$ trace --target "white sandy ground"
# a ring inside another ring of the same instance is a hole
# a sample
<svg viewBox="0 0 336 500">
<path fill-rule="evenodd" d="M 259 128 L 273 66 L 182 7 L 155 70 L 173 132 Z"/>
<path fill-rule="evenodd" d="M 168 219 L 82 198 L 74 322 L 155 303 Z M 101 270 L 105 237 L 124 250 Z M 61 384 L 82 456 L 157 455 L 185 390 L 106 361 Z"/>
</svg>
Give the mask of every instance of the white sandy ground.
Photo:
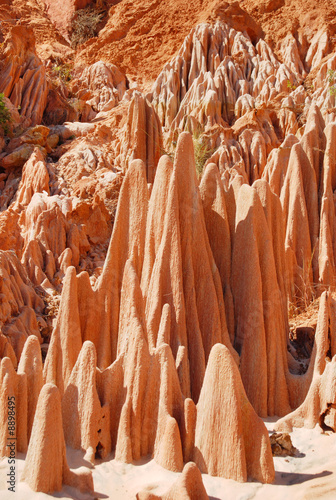
<svg viewBox="0 0 336 500">
<path fill-rule="evenodd" d="M 299 451 L 297 457 L 274 458 L 276 473 L 274 484 L 270 485 L 264 485 L 254 482 L 244 483 L 203 475 L 203 480 L 209 497 L 213 500 L 247 500 L 251 499 L 262 500 L 297 500 L 336 499 L 336 434 L 322 434 L 318 426 L 314 429 L 295 429 L 291 435 L 293 444 Z M 93 472 L 95 491 L 94 495 L 82 494 L 70 487 L 63 487 L 62 491 L 51 495 L 33 492 L 27 484 L 19 481 L 24 466 L 23 455 L 20 455 L 16 462 L 17 469 L 16 474 L 18 480 L 15 493 L 7 491 L 6 476 L 8 469 L 7 459 L 3 459 L 0 463 L 0 500 L 20 499 L 25 500 L 46 500 L 52 498 L 83 500 L 102 499 L 125 500 L 134 500 L 136 493 L 145 488 L 159 494 L 166 492 L 177 478 L 178 474 L 165 470 L 153 461 L 142 461 L 134 465 L 126 465 L 114 460 L 102 462 L 94 467 Z M 68 450 L 68 461 L 71 468 L 76 471 L 81 467 L 91 465 L 84 461 L 82 453 Z M 272 431 L 275 419 L 266 419 L 265 423 L 269 431 Z"/>
</svg>

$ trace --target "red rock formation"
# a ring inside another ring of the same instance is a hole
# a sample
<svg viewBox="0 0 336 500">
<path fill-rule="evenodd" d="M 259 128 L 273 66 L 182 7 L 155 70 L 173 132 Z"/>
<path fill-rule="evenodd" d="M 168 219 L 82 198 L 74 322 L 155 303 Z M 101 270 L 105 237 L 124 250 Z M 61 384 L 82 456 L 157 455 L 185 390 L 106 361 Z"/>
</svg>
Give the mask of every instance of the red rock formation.
<svg viewBox="0 0 336 500">
<path fill-rule="evenodd" d="M 238 194 L 236 214 L 236 227 L 233 246 L 231 283 L 235 305 L 235 314 L 236 328 L 234 344 L 240 355 L 240 370 L 247 395 L 257 413 L 262 416 L 270 414 L 284 415 L 290 410 L 286 375 L 287 369 L 286 322 L 287 316 L 285 290 L 278 284 L 277 271 L 281 273 L 281 264 L 284 260 L 283 250 L 273 248 L 273 240 L 257 190 L 253 187 L 242 185 Z M 281 209 L 278 203 L 274 208 L 274 214 L 278 210 L 277 220 L 281 220 Z M 277 260 L 282 257 L 282 262 Z"/>
<path fill-rule="evenodd" d="M 38 400 L 35 417 L 24 469 L 21 480 L 27 482 L 33 491 L 48 493 L 61 490 L 63 483 L 77 488 L 84 492 L 93 492 L 93 483 L 91 471 L 82 471 L 78 473 L 73 473 L 69 468 L 67 464 L 62 422 L 61 401 L 60 394 L 56 386 L 49 384 L 45 384 L 42 389 Z"/>
<path fill-rule="evenodd" d="M 306 38 L 286 33 L 286 39 L 272 45 L 255 22 L 256 15 L 265 20 L 272 8 L 285 12 L 293 2 L 258 5 L 250 15 L 237 4 L 216 5 L 205 0 L 203 21 L 216 18 L 216 22 L 184 26 L 185 34 L 192 28 L 178 53 L 163 69 L 151 88 L 124 76 L 117 66 L 99 61 L 79 67 L 74 57 L 73 79 L 58 100 L 47 94 L 46 72 L 35 51 L 33 33 L 22 23 L 5 32 L 0 25 L 1 86 L 13 120 L 7 137 L 0 137 L 0 246 L 0 328 L 1 385 L 0 418 L 0 452 L 6 454 L 6 396 L 15 395 L 18 412 L 17 440 L 19 452 L 28 449 L 24 477 L 35 491 L 51 492 L 65 484 L 93 490 L 91 475 L 74 476 L 65 462 L 65 445 L 84 451 L 91 462 L 114 453 L 117 460 L 128 464 L 149 457 L 168 470 L 181 473 L 184 463 L 194 459 L 197 465 L 187 464 L 179 480 L 163 498 L 207 498 L 199 471 L 241 481 L 272 482 L 274 471 L 267 432 L 259 416 L 280 415 L 279 429 L 319 423 L 324 430 L 335 429 L 335 303 L 329 292 L 322 295 L 312 354 L 306 373 L 289 335 L 288 309 L 305 308 L 314 296 L 335 286 L 335 106 L 333 90 L 336 59 L 329 51 L 323 30 Z M 97 47 L 102 55 L 112 40 L 122 47 L 136 32 L 159 27 L 143 22 L 161 7 L 144 3 L 140 20 L 132 21 L 136 0 L 123 16 L 125 1 L 111 6 L 106 25 L 97 39 L 86 43 L 88 58 Z M 192 10 L 197 3 L 169 2 L 164 7 L 177 29 L 186 9 Z M 17 2 L 0 8 L 0 18 L 10 19 L 16 8 L 25 22 L 34 0 L 25 8 Z M 67 31 L 72 13 L 86 4 L 65 4 L 59 21 Z M 83 120 L 47 128 L 40 120 L 63 121 L 63 105 L 69 119 Z M 68 115 L 70 92 L 84 109 Z M 39 54 L 46 53 L 35 25 Z M 137 498 L 158 498 L 144 490 Z M 176 47 L 164 56 L 165 62 L 176 52 Z M 161 156 L 164 146 L 171 156 Z M 46 359 L 42 378 L 42 353 Z"/>
<path fill-rule="evenodd" d="M 95 456 L 98 445 L 100 442 L 100 451 L 104 446 L 103 439 L 100 439 L 101 430 L 102 426 L 101 421 L 103 417 L 98 396 L 96 389 L 96 355 L 94 346 L 92 342 L 86 341 L 83 345 L 69 379 L 62 400 L 62 412 L 64 435 L 66 444 L 76 449 L 82 449 L 86 451 L 86 455 L 89 460 L 94 461 Z"/>
<path fill-rule="evenodd" d="M 32 335 L 26 340 L 17 371 L 18 374 L 25 374 L 27 379 L 27 437 L 29 442 L 30 437 L 33 425 L 38 398 L 43 385 L 43 369 L 40 344 L 36 336 Z"/>
<path fill-rule="evenodd" d="M 200 185 L 200 189 L 203 205 L 205 220 L 211 248 L 221 279 L 224 296 L 226 319 L 231 341 L 234 339 L 234 307 L 230 281 L 231 273 L 231 239 L 226 206 L 224 188 L 220 178 L 217 166 L 213 164 L 208 164 L 206 168 Z"/>
<path fill-rule="evenodd" d="M 148 101 L 138 92 L 134 92 L 128 113 L 127 132 L 127 140 L 124 146 L 127 150 L 131 150 L 130 160 L 139 159 L 145 163 L 148 183 L 153 183 L 156 169 L 159 159 L 162 153 L 162 144 L 161 125 L 158 117 L 155 111 Z"/>
<path fill-rule="evenodd" d="M 136 274 L 141 275 L 144 254 L 145 232 L 148 193 L 144 163 L 138 159 L 132 163 L 125 178 L 120 195 L 117 212 L 112 235 L 102 275 L 95 291 L 97 302 L 101 305 L 100 322 L 97 326 L 96 346 L 98 359 L 98 367 L 105 368 L 116 358 L 118 337 L 120 295 L 125 264 L 128 259 L 132 260 Z M 87 315 L 88 311 L 82 311 L 80 306 L 80 315 Z M 122 247 L 123 251 L 119 251 Z"/>
<path fill-rule="evenodd" d="M 276 425 L 276 430 L 284 430 L 291 432 L 293 427 L 305 427 L 312 428 L 319 423 L 323 430 L 331 429 L 335 431 L 336 426 L 335 413 L 335 408 L 336 360 L 335 356 L 336 352 L 336 315 L 335 301 L 328 292 L 324 292 L 321 297 L 313 350 L 308 370 L 306 374 L 307 381 L 306 386 L 306 396 L 302 404 L 291 413 L 279 420 Z"/>
<path fill-rule="evenodd" d="M 97 112 L 104 111 L 108 111 L 114 107 L 121 101 L 126 90 L 126 80 L 125 75 L 121 73 L 119 69 L 114 65 L 98 61 L 97 63 L 85 68 L 77 80 L 72 83 L 72 88 L 76 87 L 78 98 L 83 100 L 92 106 L 92 109 Z"/>
<path fill-rule="evenodd" d="M 319 246 L 318 251 L 319 279 L 320 283 L 326 287 L 335 287 L 335 248 L 336 250 L 335 239 L 336 235 L 335 230 L 335 209 L 333 201 L 333 192 L 336 187 L 334 160 L 336 156 L 335 141 L 336 128 L 335 124 L 330 124 L 325 128 L 326 144 L 323 167 L 323 177 L 321 184 L 322 195 L 321 200 Z"/>
<path fill-rule="evenodd" d="M 84 8 L 91 4 L 93 0 L 66 0 L 66 2 L 61 5 L 56 4 L 49 0 L 44 0 L 47 10 L 49 16 L 52 21 L 56 26 L 62 35 L 67 39 L 70 31 L 71 31 L 71 22 L 76 11 Z"/>
<path fill-rule="evenodd" d="M 0 90 L 4 95 L 10 99 L 12 103 L 16 108 L 20 107 L 20 114 L 24 123 L 29 126 L 41 123 L 44 109 L 46 105 L 47 93 L 47 85 L 45 69 L 37 55 L 35 49 L 35 39 L 32 29 L 22 26 L 13 26 L 9 31 L 5 40 L 3 50 L 1 61 L 1 69 Z"/>
<path fill-rule="evenodd" d="M 257 415 L 248 400 L 240 378 L 239 371 L 231 355 L 225 346 L 217 344 L 212 349 L 206 371 L 204 381 L 197 408 L 197 419 L 195 437 L 194 460 L 202 472 L 245 482 L 248 478 L 267 483 L 274 481 L 274 468 L 270 444 L 267 431 L 262 421 Z M 214 435 L 216 435 L 216 439 L 214 443 Z"/>
<path fill-rule="evenodd" d="M 0 408 L 0 456 L 10 456 L 10 449 L 8 446 L 9 438 L 15 439 L 15 453 L 19 452 L 24 453 L 27 451 L 27 377 L 25 373 L 16 373 L 10 359 L 6 357 L 2 359 L 0 367 L 0 380 L 1 394 L 0 399 L 1 403 Z M 12 419 L 9 418 L 9 401 L 14 402 L 11 408 L 14 409 L 14 414 Z M 9 421 L 14 421 L 15 425 L 9 427 Z"/>
<path fill-rule="evenodd" d="M 55 328 L 52 334 L 50 345 L 44 367 L 44 376 L 45 382 L 56 384 L 62 396 L 67 386 L 82 346 L 82 338 L 80 328 L 80 319 L 77 298 L 77 286 L 76 273 L 74 267 L 69 267 L 65 277 L 59 313 Z"/>
<path fill-rule="evenodd" d="M 0 281 L 1 291 L 3 299 L 1 304 L 0 313 L 0 320 L 2 324 L 2 332 L 8 339 L 14 351 L 17 361 L 19 361 L 25 342 L 28 336 L 34 334 L 40 342 L 41 338 L 37 319 L 41 316 L 44 306 L 42 299 L 37 295 L 30 282 L 25 270 L 13 251 L 0 251 L 0 257 L 1 279 Z M 9 356 L 13 359 L 13 355 Z"/>
</svg>

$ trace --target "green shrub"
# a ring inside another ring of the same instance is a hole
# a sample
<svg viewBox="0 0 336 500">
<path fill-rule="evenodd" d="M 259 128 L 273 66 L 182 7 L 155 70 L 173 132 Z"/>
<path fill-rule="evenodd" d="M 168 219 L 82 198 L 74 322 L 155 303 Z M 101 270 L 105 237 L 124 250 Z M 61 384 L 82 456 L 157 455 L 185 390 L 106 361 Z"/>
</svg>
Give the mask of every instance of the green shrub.
<svg viewBox="0 0 336 500">
<path fill-rule="evenodd" d="M 73 19 L 72 24 L 71 47 L 75 48 L 79 45 L 84 43 L 91 38 L 95 37 L 97 34 L 97 29 L 99 24 L 102 20 L 106 12 L 97 9 L 90 6 L 84 9 L 78 10 Z"/>
<path fill-rule="evenodd" d="M 55 76 L 56 76 L 65 83 L 67 83 L 72 80 L 72 75 L 71 68 L 69 64 L 65 64 L 59 63 L 60 64 L 55 63 L 52 69 Z"/>
<path fill-rule="evenodd" d="M 328 72 L 329 90 L 330 95 L 336 95 L 336 71 L 331 69 L 329 69 Z"/>
<path fill-rule="evenodd" d="M 196 169 L 197 176 L 199 177 L 202 175 L 205 163 L 212 156 L 213 150 L 209 148 L 208 144 L 205 138 L 200 135 L 201 134 L 194 133 L 193 136 L 194 153 Z"/>
<path fill-rule="evenodd" d="M 10 112 L 7 107 L 4 100 L 4 94 L 0 92 L 0 126 L 1 126 L 3 130 L 5 135 L 7 135 L 9 131 L 9 125 L 12 120 Z"/>
<path fill-rule="evenodd" d="M 201 177 L 206 161 L 213 155 L 214 149 L 209 148 L 207 138 L 202 135 L 201 128 L 199 128 L 193 132 L 192 137 L 194 149 L 194 155 L 196 171 L 198 177 Z M 173 137 L 165 147 L 160 147 L 160 155 L 167 155 L 174 162 L 175 157 L 175 153 L 178 140 L 179 132 Z"/>
<path fill-rule="evenodd" d="M 297 88 L 296 85 L 291 83 L 290 80 L 287 80 L 287 88 L 291 91 L 297 90 L 295 89 Z"/>
</svg>

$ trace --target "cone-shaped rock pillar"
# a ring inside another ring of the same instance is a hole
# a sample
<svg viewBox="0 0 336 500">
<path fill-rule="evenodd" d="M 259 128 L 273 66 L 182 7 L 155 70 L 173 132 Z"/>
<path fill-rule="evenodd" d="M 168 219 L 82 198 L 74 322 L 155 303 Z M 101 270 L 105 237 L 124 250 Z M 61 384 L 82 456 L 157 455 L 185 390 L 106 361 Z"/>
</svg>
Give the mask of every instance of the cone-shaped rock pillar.
<svg viewBox="0 0 336 500">
<path fill-rule="evenodd" d="M 52 384 L 45 384 L 42 389 L 39 396 L 38 402 L 24 469 L 21 480 L 27 482 L 33 491 L 48 493 L 61 490 L 63 484 L 67 484 L 78 488 L 83 491 L 93 492 L 93 481 L 91 471 L 86 471 L 81 473 L 75 474 L 69 470 L 66 459 L 66 454 L 63 430 L 60 392 L 56 386 Z"/>
<path fill-rule="evenodd" d="M 240 370 L 245 389 L 249 399 L 259 416 L 275 415 L 283 415 L 290 411 L 288 390 L 286 376 L 288 372 L 287 359 L 286 325 L 285 320 L 286 316 L 284 290 L 279 287 L 275 260 L 272 239 L 263 208 L 256 189 L 247 185 L 242 185 L 240 189 L 237 202 L 236 225 L 234 240 L 232 263 L 232 287 L 235 305 L 235 314 L 236 328 L 234 345 L 240 354 Z"/>
<path fill-rule="evenodd" d="M 203 385 L 197 408 L 197 418 L 195 438 L 194 460 L 202 472 L 239 481 L 244 481 L 248 478 L 263 482 L 270 483 L 274 478 L 274 466 L 268 433 L 262 421 L 257 415 L 248 400 L 241 380 L 238 368 L 225 345 L 217 344 L 212 349 L 207 367 Z"/>
<path fill-rule="evenodd" d="M 40 391 L 43 385 L 43 369 L 41 351 L 39 340 L 36 336 L 33 335 L 28 337 L 23 350 L 17 372 L 18 374 L 25 373 L 27 378 L 27 435 L 29 440 L 32 428 L 37 403 Z"/>
<path fill-rule="evenodd" d="M 46 383 L 54 383 L 60 390 L 62 395 L 67 385 L 73 368 L 75 364 L 82 345 L 82 339 L 80 327 L 80 320 L 78 306 L 78 298 L 76 272 L 75 267 L 69 267 L 65 276 L 61 299 L 60 307 L 55 328 L 52 334 L 49 348 L 44 367 L 44 378 Z"/>
</svg>

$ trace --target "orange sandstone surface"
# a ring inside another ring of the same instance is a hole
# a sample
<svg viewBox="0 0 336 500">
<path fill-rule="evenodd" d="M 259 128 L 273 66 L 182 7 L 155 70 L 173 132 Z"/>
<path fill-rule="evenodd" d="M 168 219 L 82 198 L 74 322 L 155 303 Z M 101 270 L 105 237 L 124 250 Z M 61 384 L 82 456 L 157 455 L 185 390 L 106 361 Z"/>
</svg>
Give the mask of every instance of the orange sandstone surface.
<svg viewBox="0 0 336 500">
<path fill-rule="evenodd" d="M 318 428 L 326 434 L 336 432 L 336 94 L 335 9 L 331 2 L 258 1 L 224 2 L 205 0 L 63 2 L 6 0 L 0 1 L 0 456 L 10 457 L 8 400 L 15 400 L 15 448 L 25 463 L 19 479 L 35 492 L 51 494 L 67 486 L 83 495 L 95 495 L 95 467 L 103 463 L 137 464 L 151 460 L 171 473 L 180 473 L 165 493 L 138 488 L 137 500 L 208 499 L 205 477 L 213 476 L 235 481 L 272 484 L 276 478 L 271 443 L 264 420 L 274 416 L 276 431 L 289 434 L 296 428 Z M 71 42 L 79 14 L 91 15 L 100 14 L 95 33 L 77 45 Z M 72 470 L 69 465 L 71 452 L 81 455 L 82 470 Z"/>
</svg>

